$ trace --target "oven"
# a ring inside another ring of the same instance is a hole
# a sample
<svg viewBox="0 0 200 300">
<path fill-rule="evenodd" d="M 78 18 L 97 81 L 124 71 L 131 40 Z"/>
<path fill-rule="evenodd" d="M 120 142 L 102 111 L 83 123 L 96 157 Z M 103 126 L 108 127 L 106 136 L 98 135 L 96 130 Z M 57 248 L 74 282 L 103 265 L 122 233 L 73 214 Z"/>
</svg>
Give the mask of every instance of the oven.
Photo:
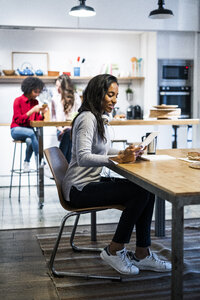
<svg viewBox="0 0 200 300">
<path fill-rule="evenodd" d="M 178 106 L 181 110 L 181 118 L 191 118 L 192 113 L 191 112 L 191 87 L 189 86 L 160 86 L 159 89 L 159 104 L 172 105 L 178 105 Z"/>
</svg>

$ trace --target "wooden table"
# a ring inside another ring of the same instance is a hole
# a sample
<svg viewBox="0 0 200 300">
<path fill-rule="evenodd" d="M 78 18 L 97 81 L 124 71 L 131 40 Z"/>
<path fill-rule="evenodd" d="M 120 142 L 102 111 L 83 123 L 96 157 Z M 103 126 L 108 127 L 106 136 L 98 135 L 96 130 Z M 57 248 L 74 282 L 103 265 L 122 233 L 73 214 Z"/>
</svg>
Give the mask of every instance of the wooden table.
<svg viewBox="0 0 200 300">
<path fill-rule="evenodd" d="M 43 127 L 50 126 L 71 126 L 71 121 L 65 121 L 61 122 L 53 121 L 31 121 L 31 126 L 37 128 L 39 145 L 39 161 L 38 184 L 39 207 L 42 208 L 44 204 L 44 180 L 43 157 Z M 112 120 L 109 125 L 116 126 L 122 126 L 126 125 L 130 126 L 137 125 L 170 125 L 174 126 L 185 125 L 190 125 L 199 124 L 199 119 L 181 119 L 169 120 L 146 119 L 144 120 Z M 156 235 L 159 236 L 165 236 L 165 203 L 163 199 L 157 198 L 156 203 L 156 223 L 155 221 Z M 96 216 L 94 212 L 91 217 L 91 224 L 92 240 L 95 241 L 96 239 Z"/>
<path fill-rule="evenodd" d="M 114 171 L 163 199 L 171 202 L 172 206 L 172 271 L 171 294 L 171 299 L 175 300 L 179 300 L 183 299 L 183 252 L 184 208 L 185 205 L 200 204 L 200 170 L 191 168 L 189 167 L 189 163 L 178 159 L 173 160 L 163 161 L 144 161 L 140 160 L 133 164 L 125 164 L 115 165 L 110 168 Z M 156 154 L 165 154 L 176 157 L 186 157 L 188 149 L 170 149 L 168 150 L 158 150 Z M 200 152 L 200 149 L 190 149 L 189 151 L 196 151 Z"/>
</svg>

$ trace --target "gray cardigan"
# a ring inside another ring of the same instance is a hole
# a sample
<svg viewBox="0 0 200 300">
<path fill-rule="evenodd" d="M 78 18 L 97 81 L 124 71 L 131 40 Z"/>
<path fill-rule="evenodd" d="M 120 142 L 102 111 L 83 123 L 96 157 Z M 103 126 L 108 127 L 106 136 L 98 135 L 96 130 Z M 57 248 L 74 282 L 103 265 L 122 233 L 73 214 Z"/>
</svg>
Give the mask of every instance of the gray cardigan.
<svg viewBox="0 0 200 300">
<path fill-rule="evenodd" d="M 110 147 L 110 140 L 108 132 L 108 124 L 104 124 L 105 132 L 106 142 L 101 139 L 98 134 L 97 129 L 97 122 L 95 117 L 90 111 L 85 111 L 78 116 L 75 122 L 73 129 L 72 140 L 72 152 L 71 161 L 65 176 L 62 183 L 62 189 L 65 200 L 69 201 L 69 195 L 71 187 L 74 186 L 81 191 L 85 185 L 91 182 L 96 182 L 100 181 L 101 176 L 100 175 L 103 166 L 107 166 L 112 163 L 109 159 L 109 155 L 115 155 L 120 151 Z"/>
</svg>

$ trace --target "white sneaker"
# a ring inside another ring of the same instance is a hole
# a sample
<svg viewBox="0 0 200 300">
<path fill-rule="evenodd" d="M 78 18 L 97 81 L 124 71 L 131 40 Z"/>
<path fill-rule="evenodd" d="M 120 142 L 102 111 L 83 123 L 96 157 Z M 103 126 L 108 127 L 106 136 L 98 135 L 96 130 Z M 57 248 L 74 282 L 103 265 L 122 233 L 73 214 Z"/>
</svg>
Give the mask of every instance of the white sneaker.
<svg viewBox="0 0 200 300">
<path fill-rule="evenodd" d="M 139 273 L 139 269 L 133 265 L 133 264 L 129 259 L 127 256 L 127 252 L 126 248 L 116 252 L 116 255 L 111 255 L 108 251 L 108 247 L 107 247 L 101 252 L 100 256 L 106 263 L 122 274 L 135 275 Z"/>
<path fill-rule="evenodd" d="M 149 248 L 149 256 L 148 256 L 143 259 L 141 259 L 139 260 L 132 251 L 127 251 L 127 254 L 130 260 L 135 266 L 139 268 L 139 270 L 148 270 L 158 272 L 167 272 L 171 271 L 172 267 L 171 263 L 167 261 L 161 260 L 158 258 L 156 254 L 151 252 Z"/>
<path fill-rule="evenodd" d="M 26 161 L 24 161 L 24 167 L 23 171 L 26 172 L 30 172 L 30 163 Z"/>
</svg>

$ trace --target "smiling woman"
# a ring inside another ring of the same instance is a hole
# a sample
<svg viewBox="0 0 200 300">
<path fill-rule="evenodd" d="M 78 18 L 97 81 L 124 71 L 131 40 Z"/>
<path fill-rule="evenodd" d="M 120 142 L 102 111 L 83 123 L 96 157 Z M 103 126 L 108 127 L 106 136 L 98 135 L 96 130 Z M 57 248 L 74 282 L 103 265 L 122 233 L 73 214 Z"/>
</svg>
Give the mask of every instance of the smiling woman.
<svg viewBox="0 0 200 300">
<path fill-rule="evenodd" d="M 87 86 L 83 95 L 83 101 L 78 114 L 73 121 L 72 128 L 72 157 L 65 176 L 62 183 L 62 189 L 64 198 L 73 208 L 100 207 L 110 205 L 123 205 L 124 208 L 115 233 L 111 242 L 101 253 L 101 258 L 109 265 L 120 273 L 136 275 L 140 270 L 152 270 L 161 272 L 165 272 L 171 270 L 171 263 L 162 261 L 150 251 L 149 247 L 151 243 L 150 234 L 151 223 L 154 204 L 154 195 L 133 183 L 125 179 L 105 177 L 101 176 L 102 167 L 114 164 L 112 160 L 109 159 L 109 155 L 116 155 L 120 163 L 134 163 L 137 157 L 142 153 L 138 148 L 131 145 L 122 151 L 111 148 L 107 122 L 104 122 L 104 115 L 110 113 L 117 102 L 118 88 L 117 78 L 108 74 L 102 74 L 91 79 Z M 129 243 L 133 229 L 137 223 L 136 234 L 137 238 L 135 255 L 132 251 L 127 252 L 124 244 Z"/>
<path fill-rule="evenodd" d="M 26 154 L 24 162 L 24 172 L 30 172 L 30 165 L 29 167 L 31 156 L 34 151 L 36 163 L 36 168 L 37 168 L 38 146 L 38 141 L 34 129 L 30 125 L 30 121 L 40 121 L 44 119 L 44 114 L 48 107 L 43 107 L 38 104 L 38 100 L 36 99 L 42 91 L 44 87 L 43 81 L 36 77 L 28 77 L 21 83 L 21 89 L 24 94 L 15 99 L 13 107 L 13 116 L 11 126 L 11 137 L 15 140 L 25 141 L 27 146 L 26 150 Z"/>
</svg>

